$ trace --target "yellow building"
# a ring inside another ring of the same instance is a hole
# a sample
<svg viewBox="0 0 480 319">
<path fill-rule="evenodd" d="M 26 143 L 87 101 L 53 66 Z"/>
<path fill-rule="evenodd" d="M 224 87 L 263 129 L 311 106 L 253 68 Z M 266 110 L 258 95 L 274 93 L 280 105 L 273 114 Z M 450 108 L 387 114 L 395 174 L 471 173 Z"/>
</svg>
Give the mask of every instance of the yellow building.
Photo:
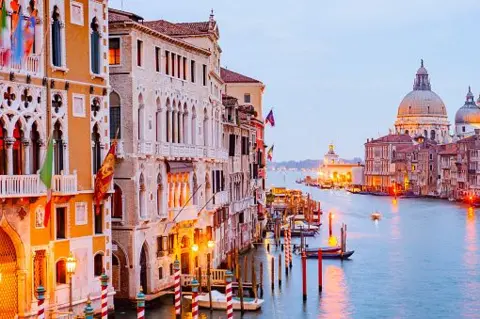
<svg viewBox="0 0 480 319">
<path fill-rule="evenodd" d="M 333 144 L 330 144 L 327 152 L 324 156 L 323 162 L 320 166 L 318 172 L 318 178 L 323 185 L 327 185 L 332 183 L 336 185 L 347 185 L 352 184 L 353 170 L 356 168 L 361 167 L 360 163 L 348 163 L 340 159 L 339 155 L 335 153 L 334 146 Z"/>
<path fill-rule="evenodd" d="M 2 41 L 0 47 L 2 79 L 0 85 L 2 99 L 0 113 L 0 279 L 0 318 L 36 318 L 36 287 L 43 285 L 46 290 L 46 313 L 67 312 L 71 306 L 77 315 L 84 309 L 86 299 L 90 294 L 95 309 L 100 310 L 100 275 L 104 267 L 109 275 L 111 271 L 110 216 L 110 202 L 106 199 L 101 208 L 101 214 L 96 215 L 92 200 L 94 175 L 109 147 L 108 99 L 105 98 L 108 86 L 107 51 L 107 1 L 63 0 L 41 1 L 15 1 L 5 1 L 10 36 L 14 39 L 22 29 L 24 46 L 20 52 L 8 41 Z M 43 224 L 47 190 L 40 180 L 38 172 L 43 163 L 47 142 L 50 135 L 54 141 L 53 209 L 47 228 Z M 76 270 L 70 277 L 66 270 L 66 260 L 70 254 L 76 259 Z M 70 286 L 73 298 L 69 298 Z"/>
</svg>

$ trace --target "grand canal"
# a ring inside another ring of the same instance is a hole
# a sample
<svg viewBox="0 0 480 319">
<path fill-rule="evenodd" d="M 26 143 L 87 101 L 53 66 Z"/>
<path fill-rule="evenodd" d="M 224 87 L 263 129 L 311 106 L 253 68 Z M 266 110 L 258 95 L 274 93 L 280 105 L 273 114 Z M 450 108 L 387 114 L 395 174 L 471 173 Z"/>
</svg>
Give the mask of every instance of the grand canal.
<svg viewBox="0 0 480 319">
<path fill-rule="evenodd" d="M 334 231 L 338 237 L 341 223 L 347 223 L 349 232 L 347 248 L 356 250 L 350 261 L 324 261 L 323 268 L 324 282 L 323 293 L 319 295 L 317 287 L 317 260 L 308 260 L 308 300 L 303 304 L 302 296 L 300 258 L 294 254 L 293 273 L 286 279 L 284 274 L 281 288 L 276 282 L 273 294 L 270 288 L 269 261 L 273 254 L 276 258 L 282 251 L 271 248 L 268 254 L 263 246 L 250 253 L 256 255 L 256 260 L 264 262 L 264 294 L 265 304 L 260 312 L 244 314 L 245 318 L 480 318 L 480 299 L 479 246 L 478 239 L 480 212 L 473 211 L 462 205 L 438 200 L 400 199 L 395 203 L 390 198 L 353 195 L 345 191 L 321 190 L 298 185 L 293 182 L 301 175 L 294 173 L 269 172 L 267 184 L 301 189 L 311 194 L 313 198 L 321 201 L 323 211 L 334 211 Z M 164 305 L 147 310 L 147 318 L 174 318 L 171 298 L 167 298 Z M 324 227 L 315 239 L 309 239 L 308 244 L 312 246 L 325 245 L 328 233 Z M 201 312 L 201 318 L 227 318 L 224 312 L 211 312 L 207 310 Z M 135 318 L 133 312 L 117 309 L 116 318 Z M 375 209 L 383 214 L 382 220 L 376 223 L 370 220 L 369 215 Z M 189 318 L 188 305 L 184 305 L 184 318 Z M 240 314 L 236 313 L 234 318 L 240 318 Z"/>
</svg>

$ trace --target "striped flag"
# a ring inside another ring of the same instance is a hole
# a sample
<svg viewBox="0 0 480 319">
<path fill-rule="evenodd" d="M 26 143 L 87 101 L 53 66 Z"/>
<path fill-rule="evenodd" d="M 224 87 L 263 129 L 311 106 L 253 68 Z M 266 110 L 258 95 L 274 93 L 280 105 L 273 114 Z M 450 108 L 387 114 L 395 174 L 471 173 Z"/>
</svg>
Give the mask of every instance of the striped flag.
<svg viewBox="0 0 480 319">
<path fill-rule="evenodd" d="M 10 34 L 8 28 L 7 19 L 6 0 L 2 1 L 2 6 L 0 20 L 0 44 L 1 48 L 0 59 L 0 65 L 3 66 L 7 65 L 9 62 L 10 53 L 11 45 Z"/>
<path fill-rule="evenodd" d="M 270 124 L 273 128 L 275 125 L 275 121 L 273 111 L 273 110 L 272 108 L 265 119 L 265 124 L 271 123 Z"/>
<path fill-rule="evenodd" d="M 116 147 L 117 142 L 115 138 L 102 164 L 95 177 L 94 194 L 93 196 L 96 207 L 96 214 L 100 214 L 100 203 L 105 197 L 110 187 L 113 177 L 115 165 Z"/>
<path fill-rule="evenodd" d="M 273 156 L 274 145 L 272 145 L 267 152 L 267 158 L 270 162 L 271 160 L 272 162 Z"/>
<path fill-rule="evenodd" d="M 24 37 L 23 32 L 24 34 L 23 23 L 23 16 L 21 12 L 21 7 L 19 7 L 17 15 L 18 15 L 16 25 L 12 21 L 12 25 L 15 25 L 14 32 L 12 38 L 12 61 L 17 64 L 21 64 L 23 60 L 24 54 Z"/>
<path fill-rule="evenodd" d="M 52 206 L 52 188 L 53 166 L 53 141 L 50 137 L 48 144 L 47 150 L 44 162 L 42 167 L 40 171 L 40 179 L 47 188 L 47 200 L 45 208 L 44 222 L 44 226 L 47 227 L 50 218 Z"/>
</svg>

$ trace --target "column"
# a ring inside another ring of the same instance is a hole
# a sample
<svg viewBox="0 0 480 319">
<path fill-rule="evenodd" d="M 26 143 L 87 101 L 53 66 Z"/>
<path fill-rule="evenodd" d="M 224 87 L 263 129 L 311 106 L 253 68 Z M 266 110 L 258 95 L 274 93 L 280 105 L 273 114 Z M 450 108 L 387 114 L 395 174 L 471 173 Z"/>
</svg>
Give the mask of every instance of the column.
<svg viewBox="0 0 480 319">
<path fill-rule="evenodd" d="M 22 141 L 24 153 L 23 156 L 23 165 L 24 165 L 23 169 L 24 175 L 28 175 L 31 174 L 30 171 L 30 141 L 25 139 L 23 140 Z"/>
<path fill-rule="evenodd" d="M 39 157 L 41 162 L 44 159 L 46 150 L 46 142 L 43 140 L 39 140 L 38 142 L 40 146 L 39 153 Z M 37 172 L 32 172 L 33 174 L 37 174 Z M 41 165 L 44 163 L 40 162 L 40 166 Z"/>
<path fill-rule="evenodd" d="M 174 206 L 173 196 L 174 192 L 174 184 L 169 179 L 168 184 L 168 208 L 173 208 Z"/>
<path fill-rule="evenodd" d="M 181 187 L 181 181 L 177 180 L 175 184 L 175 207 L 178 208 L 180 207 L 180 203 Z"/>
<path fill-rule="evenodd" d="M 15 141 L 15 139 L 10 137 L 6 139 L 7 153 L 7 174 L 9 175 L 13 175 L 13 145 Z"/>
<path fill-rule="evenodd" d="M 179 112 L 179 143 L 185 143 L 184 138 L 184 127 L 183 112 Z"/>
<path fill-rule="evenodd" d="M 180 135 L 182 127 L 181 129 L 181 127 L 180 123 L 181 115 L 181 111 L 178 111 L 176 119 L 177 123 L 177 142 L 180 143 L 181 143 Z"/>
<path fill-rule="evenodd" d="M 182 205 L 184 205 L 187 201 L 189 199 L 187 191 L 188 184 L 188 180 L 187 175 L 184 179 L 182 185 L 182 193 L 183 201 Z M 191 205 L 191 203 L 188 204 Z"/>
</svg>

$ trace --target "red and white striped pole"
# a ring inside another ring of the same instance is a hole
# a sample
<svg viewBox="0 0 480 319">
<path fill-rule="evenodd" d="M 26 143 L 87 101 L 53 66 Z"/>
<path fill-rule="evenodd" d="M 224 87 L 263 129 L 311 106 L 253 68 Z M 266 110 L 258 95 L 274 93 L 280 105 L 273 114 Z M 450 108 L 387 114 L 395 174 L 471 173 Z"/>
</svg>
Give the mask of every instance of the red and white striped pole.
<svg viewBox="0 0 480 319">
<path fill-rule="evenodd" d="M 198 313 L 199 315 L 198 308 L 198 292 L 199 282 L 194 278 L 191 283 L 192 289 L 192 319 L 198 319 Z"/>
<path fill-rule="evenodd" d="M 142 287 L 140 287 L 140 290 L 138 294 L 137 295 L 136 302 L 137 300 L 137 319 L 145 319 L 145 295 L 144 295 Z"/>
<path fill-rule="evenodd" d="M 180 263 L 177 258 L 174 262 L 174 302 L 176 318 L 180 318 L 181 314 L 181 295 L 180 274 Z"/>
<path fill-rule="evenodd" d="M 291 228 L 288 229 L 289 245 L 289 267 L 292 268 L 292 255 L 291 238 Z"/>
<path fill-rule="evenodd" d="M 108 286 L 108 280 L 109 278 L 107 274 L 106 276 L 105 269 L 103 269 L 103 272 L 101 278 L 101 289 L 102 287 L 101 294 L 101 319 L 108 319 L 108 294 L 107 290 Z"/>
<path fill-rule="evenodd" d="M 285 250 L 284 248 L 285 254 L 285 268 L 286 276 L 288 276 L 289 258 L 289 249 L 290 245 L 288 235 L 288 228 L 285 228 L 284 232 Z"/>
<path fill-rule="evenodd" d="M 39 285 L 36 290 L 38 296 L 37 297 L 38 302 L 37 305 L 37 318 L 40 319 L 45 319 L 45 308 L 44 304 L 45 298 L 45 288 L 41 285 Z"/>
<path fill-rule="evenodd" d="M 227 313 L 227 319 L 233 319 L 233 310 L 232 291 L 232 287 L 233 273 L 229 270 L 227 270 L 225 275 L 226 283 L 226 293 L 227 309 L 226 307 Z"/>
</svg>

